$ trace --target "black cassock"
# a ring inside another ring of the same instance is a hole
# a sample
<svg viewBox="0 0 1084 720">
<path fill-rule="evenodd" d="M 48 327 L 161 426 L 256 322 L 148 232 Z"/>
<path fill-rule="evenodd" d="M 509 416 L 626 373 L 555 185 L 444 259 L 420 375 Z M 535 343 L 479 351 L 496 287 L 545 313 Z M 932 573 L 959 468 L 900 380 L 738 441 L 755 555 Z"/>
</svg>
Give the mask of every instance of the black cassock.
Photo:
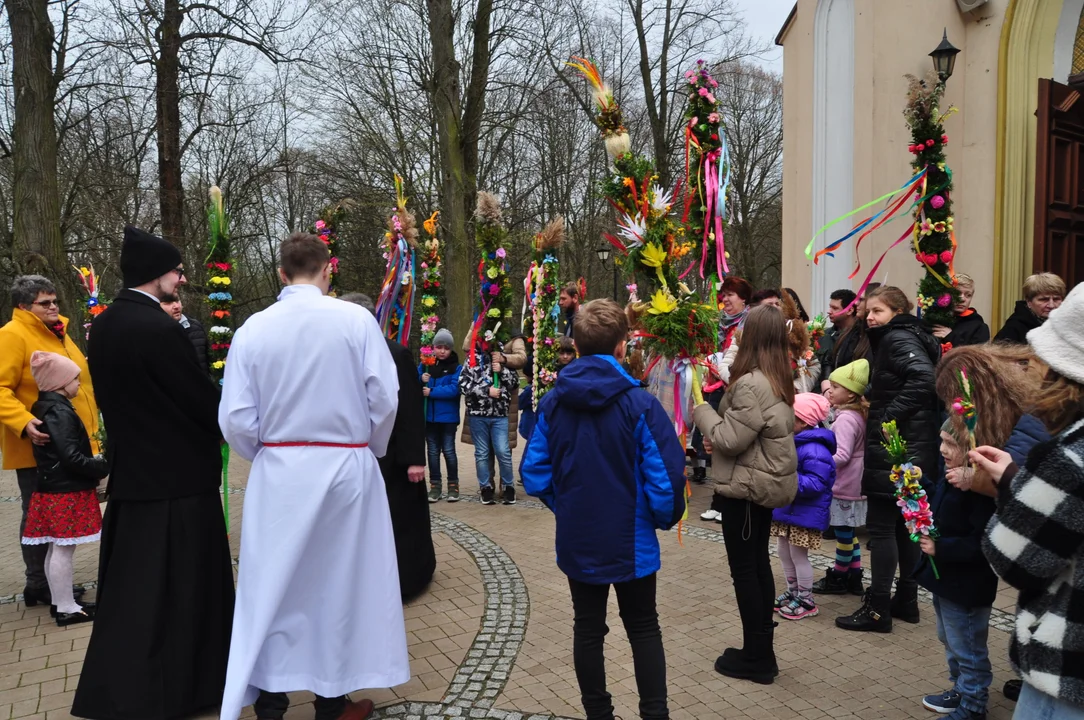
<svg viewBox="0 0 1084 720">
<path fill-rule="evenodd" d="M 397 343 L 387 341 L 395 363 L 399 382 L 398 409 L 387 453 L 379 462 L 386 488 L 393 528 L 401 592 L 404 601 L 409 601 L 422 593 L 432 580 L 435 568 L 435 553 L 432 539 L 427 488 L 424 481 L 411 483 L 406 473 L 409 466 L 424 466 L 426 461 L 425 440 L 425 426 L 422 389 L 411 354 L 407 349 Z"/>
<path fill-rule="evenodd" d="M 71 714 L 96 720 L 163 720 L 191 715 L 218 705 L 222 699 L 233 614 L 234 590 L 230 553 L 219 492 L 221 476 L 221 438 L 217 421 L 218 390 L 200 367 L 196 353 L 182 326 L 167 315 L 153 298 L 125 289 L 94 323 L 90 335 L 88 359 L 96 395 L 105 422 L 110 469 L 109 502 L 103 521 L 96 616 Z"/>
</svg>

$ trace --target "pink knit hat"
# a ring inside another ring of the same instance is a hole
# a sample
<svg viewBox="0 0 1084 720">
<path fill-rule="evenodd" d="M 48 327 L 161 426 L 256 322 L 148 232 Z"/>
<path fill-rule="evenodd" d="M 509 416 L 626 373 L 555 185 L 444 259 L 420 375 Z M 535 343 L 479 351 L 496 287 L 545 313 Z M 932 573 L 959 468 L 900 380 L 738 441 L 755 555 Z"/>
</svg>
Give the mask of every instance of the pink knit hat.
<svg viewBox="0 0 1084 720">
<path fill-rule="evenodd" d="M 81 371 L 78 365 L 68 358 L 55 353 L 40 351 L 36 351 L 31 355 L 30 362 L 31 373 L 41 392 L 61 390 L 79 376 Z"/>
<path fill-rule="evenodd" d="M 812 427 L 817 426 L 827 418 L 830 408 L 830 403 L 823 395 L 812 393 L 800 393 L 795 396 L 794 407 L 795 416 L 803 422 Z"/>
</svg>

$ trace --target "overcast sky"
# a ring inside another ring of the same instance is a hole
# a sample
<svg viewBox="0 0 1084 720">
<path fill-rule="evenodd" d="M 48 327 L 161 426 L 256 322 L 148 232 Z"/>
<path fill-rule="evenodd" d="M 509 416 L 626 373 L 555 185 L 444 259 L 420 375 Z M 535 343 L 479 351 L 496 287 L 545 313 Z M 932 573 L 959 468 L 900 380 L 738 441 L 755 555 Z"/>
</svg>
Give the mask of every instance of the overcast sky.
<svg viewBox="0 0 1084 720">
<path fill-rule="evenodd" d="M 735 0 L 738 7 L 744 14 L 749 34 L 755 38 L 762 40 L 771 45 L 771 52 L 763 58 L 763 64 L 778 72 L 783 72 L 782 49 L 774 46 L 774 38 L 782 26 L 794 4 L 794 0 Z"/>
</svg>

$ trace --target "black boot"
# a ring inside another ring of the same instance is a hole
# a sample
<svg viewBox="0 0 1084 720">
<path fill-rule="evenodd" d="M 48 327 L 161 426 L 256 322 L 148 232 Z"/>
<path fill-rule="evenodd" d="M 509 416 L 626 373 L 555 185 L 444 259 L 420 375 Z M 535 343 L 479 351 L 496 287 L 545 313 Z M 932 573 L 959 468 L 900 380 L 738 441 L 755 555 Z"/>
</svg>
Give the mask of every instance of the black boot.
<svg viewBox="0 0 1084 720">
<path fill-rule="evenodd" d="M 845 595 L 848 591 L 848 574 L 839 572 L 833 568 L 829 568 L 826 572 L 825 577 L 813 584 L 812 589 L 815 594 L 822 595 Z"/>
<path fill-rule="evenodd" d="M 704 484 L 706 481 L 706 467 L 699 465 L 694 468 L 692 480 L 695 483 L 700 484 Z"/>
<path fill-rule="evenodd" d="M 1019 679 L 1014 679 L 1006 682 L 1003 688 L 1003 695 L 1009 700 L 1016 703 L 1022 689 L 1022 681 Z"/>
<path fill-rule="evenodd" d="M 34 607 L 40 604 L 47 605 L 51 605 L 51 593 L 47 586 L 43 588 L 35 588 L 25 587 L 23 594 L 23 601 L 26 607 Z"/>
<path fill-rule="evenodd" d="M 771 632 L 759 632 L 749 638 L 744 649 L 730 649 L 717 659 L 714 667 L 717 672 L 728 677 L 747 680 L 766 685 L 772 684 L 778 672 L 774 651 L 772 636 Z"/>
<path fill-rule="evenodd" d="M 836 618 L 836 626 L 841 629 L 860 632 L 869 632 L 890 633 L 892 629 L 892 618 L 890 612 L 890 598 L 886 595 L 875 595 L 871 592 L 867 591 L 863 598 L 863 605 L 852 615 Z"/>
<path fill-rule="evenodd" d="M 912 624 L 920 623 L 920 614 L 917 595 L 917 585 L 897 586 L 897 593 L 891 598 L 890 611 L 891 617 Z"/>
<path fill-rule="evenodd" d="M 863 569 L 850 569 L 847 574 L 847 591 L 851 594 L 860 597 L 864 595 L 865 591 L 863 583 Z"/>
</svg>

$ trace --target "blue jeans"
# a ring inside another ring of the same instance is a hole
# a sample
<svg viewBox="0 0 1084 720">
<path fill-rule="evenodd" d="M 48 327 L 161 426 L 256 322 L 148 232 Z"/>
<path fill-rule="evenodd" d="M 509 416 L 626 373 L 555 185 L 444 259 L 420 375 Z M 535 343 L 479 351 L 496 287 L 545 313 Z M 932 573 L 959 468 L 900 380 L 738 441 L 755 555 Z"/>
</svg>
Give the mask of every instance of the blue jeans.
<svg viewBox="0 0 1084 720">
<path fill-rule="evenodd" d="M 458 463 L 456 451 L 456 433 L 458 425 L 454 423 L 440 423 L 426 422 L 426 436 L 429 472 L 431 486 L 436 489 L 442 489 L 442 477 L 440 465 L 440 459 L 443 454 L 447 468 L 449 488 L 458 486 Z"/>
<path fill-rule="evenodd" d="M 1037 690 L 1025 682 L 1022 688 L 1012 720 L 1084 720 L 1084 709 L 1080 706 L 1054 697 Z"/>
<path fill-rule="evenodd" d="M 988 641 L 991 606 L 968 608 L 935 595 L 933 601 L 936 617 L 938 638 L 945 647 L 950 679 L 956 692 L 960 693 L 962 707 L 977 712 L 986 712 L 990 685 L 993 679 L 992 669 L 988 651 Z"/>
<path fill-rule="evenodd" d="M 511 487 L 514 483 L 511 453 L 508 434 L 509 420 L 507 416 L 494 418 L 469 416 L 471 435 L 475 449 L 475 460 L 479 486 L 483 488 L 492 486 L 489 456 L 491 449 L 496 457 L 496 462 L 499 467 L 501 483 L 505 487 Z"/>
</svg>

